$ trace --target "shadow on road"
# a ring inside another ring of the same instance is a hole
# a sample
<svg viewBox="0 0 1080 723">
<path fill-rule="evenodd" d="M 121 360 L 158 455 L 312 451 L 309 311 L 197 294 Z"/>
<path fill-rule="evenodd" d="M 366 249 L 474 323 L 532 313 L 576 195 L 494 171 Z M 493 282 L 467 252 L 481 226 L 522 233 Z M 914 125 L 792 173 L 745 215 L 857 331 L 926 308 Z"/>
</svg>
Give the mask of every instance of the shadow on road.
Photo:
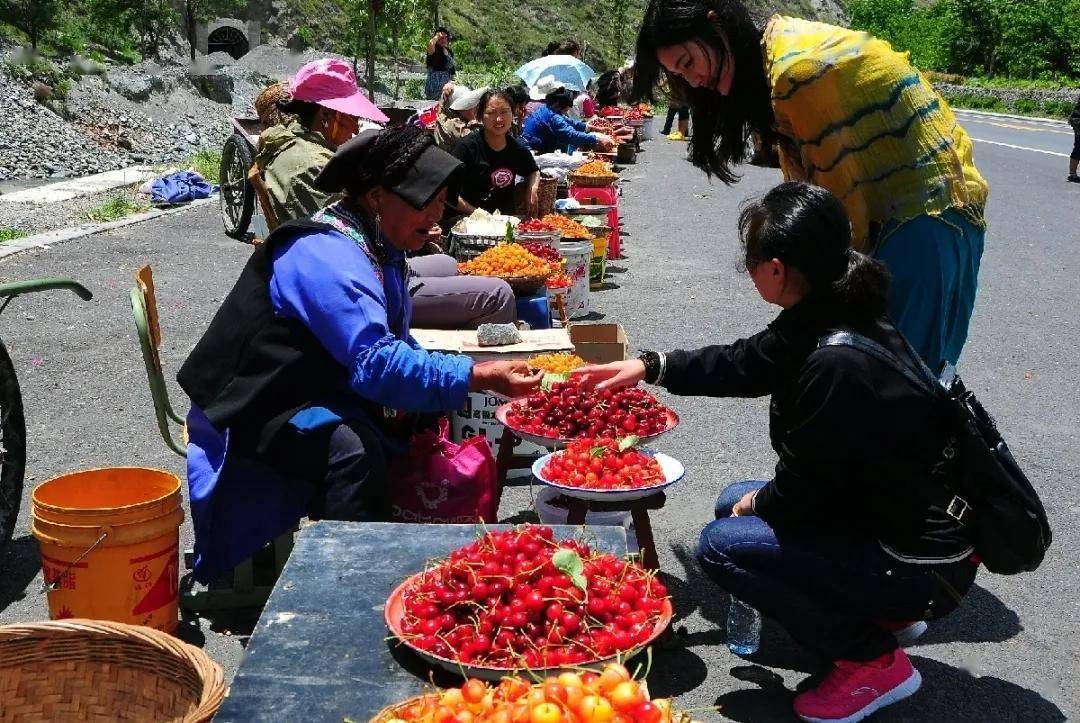
<svg viewBox="0 0 1080 723">
<path fill-rule="evenodd" d="M 1053 723 L 1066 720 L 1064 713 L 1041 694 L 995 677 L 976 677 L 966 671 L 926 658 L 912 656 L 912 661 L 923 676 L 922 688 L 913 696 L 881 711 L 872 718 L 876 721 L 921 721 L 950 720 L 1042 721 Z M 758 686 L 730 692 L 719 697 L 716 703 L 725 717 L 737 721 L 796 721 L 791 706 L 795 694 L 816 684 L 820 675 L 800 681 L 796 691 L 789 690 L 779 675 L 758 666 L 737 666 L 731 670 L 731 676 Z"/>
<path fill-rule="evenodd" d="M 1003 602 L 987 590 L 974 584 L 964 597 L 963 604 L 951 614 L 940 620 L 931 622 L 927 633 L 916 642 L 915 646 L 953 642 L 1002 642 L 1022 633 L 1023 627 L 1017 614 L 1005 606 Z"/>
<path fill-rule="evenodd" d="M 874 720 L 984 720 L 1065 721 L 1065 714 L 1043 694 L 995 677 L 982 677 L 932 659 L 911 655 L 912 661 L 923 676 L 923 687 L 915 696 L 875 715 Z M 763 622 L 760 650 L 729 671 L 732 677 L 754 686 L 726 693 L 715 701 L 724 716 L 735 721 L 796 721 L 790 705 L 795 694 L 816 685 L 827 671 L 820 660 L 803 649 L 778 625 L 766 618 Z M 682 579 L 670 574 L 662 575 L 681 619 L 696 611 L 716 626 L 710 630 L 679 634 L 682 650 L 657 650 L 649 687 L 655 679 L 657 695 L 678 695 L 701 683 L 707 675 L 700 658 L 687 648 L 724 645 L 728 596 L 704 575 L 690 546 L 672 544 L 671 549 L 684 569 Z M 1019 634 L 1023 629 L 1018 615 L 985 588 L 973 586 L 959 609 L 942 620 L 932 622 L 928 633 L 915 644 L 1002 642 Z M 786 688 L 783 678 L 771 669 L 807 672 L 794 691 Z M 972 669 L 986 667 L 973 654 Z"/>
<path fill-rule="evenodd" d="M 41 570 L 38 544 L 31 534 L 12 539 L 0 564 L 0 613 L 14 602 L 25 598 L 28 593 L 27 586 Z"/>
</svg>

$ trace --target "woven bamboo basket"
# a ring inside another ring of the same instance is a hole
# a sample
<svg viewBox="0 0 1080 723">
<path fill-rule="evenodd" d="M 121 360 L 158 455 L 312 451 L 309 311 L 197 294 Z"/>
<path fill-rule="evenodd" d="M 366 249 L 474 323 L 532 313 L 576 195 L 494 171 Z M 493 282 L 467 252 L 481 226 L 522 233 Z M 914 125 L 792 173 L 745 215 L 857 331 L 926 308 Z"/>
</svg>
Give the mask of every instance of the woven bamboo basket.
<svg viewBox="0 0 1080 723">
<path fill-rule="evenodd" d="M 551 274 L 542 274 L 544 275 L 530 276 L 498 277 L 506 281 L 513 291 L 516 296 L 529 296 L 539 291 L 544 285 Z"/>
<path fill-rule="evenodd" d="M 538 205 L 536 217 L 540 217 L 553 212 L 556 199 L 558 182 L 556 178 L 549 178 L 541 174 L 539 179 L 537 191 Z M 527 205 L 528 201 L 528 184 L 519 184 L 515 189 L 514 203 L 515 215 L 525 219 L 530 216 Z"/>
<path fill-rule="evenodd" d="M 0 626 L 0 720 L 4 723 L 32 723 L 48 721 L 84 721 L 98 723 L 117 721 L 176 721 L 186 723 L 209 721 L 216 713 L 225 695 L 223 670 L 202 651 L 167 634 L 147 627 L 84 619 L 65 620 Z"/>
<path fill-rule="evenodd" d="M 582 187 L 604 187 L 611 186 L 619 180 L 618 175 L 614 174 L 607 176 L 592 176 L 575 173 L 571 173 L 568 178 L 571 184 Z"/>
<path fill-rule="evenodd" d="M 554 212 L 554 208 L 557 194 L 558 182 L 557 178 L 549 178 L 541 174 L 538 187 L 538 205 L 537 216 L 540 217 Z"/>
<path fill-rule="evenodd" d="M 424 694 L 387 706 L 374 715 L 369 721 L 369 723 L 384 723 L 396 717 L 401 712 L 413 704 L 422 702 L 428 698 L 437 698 L 436 694 Z"/>
</svg>

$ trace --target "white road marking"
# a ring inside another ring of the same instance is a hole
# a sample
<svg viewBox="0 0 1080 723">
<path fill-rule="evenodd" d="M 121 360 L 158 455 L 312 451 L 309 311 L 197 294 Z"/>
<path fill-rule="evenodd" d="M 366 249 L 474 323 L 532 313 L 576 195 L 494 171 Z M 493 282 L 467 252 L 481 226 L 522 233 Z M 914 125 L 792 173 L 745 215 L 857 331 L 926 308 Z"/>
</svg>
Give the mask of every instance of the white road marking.
<svg viewBox="0 0 1080 723">
<path fill-rule="evenodd" d="M 973 118 L 966 118 L 964 123 L 972 123 L 995 126 L 997 127 L 1021 130 L 1029 132 L 1044 133 L 1052 133 L 1071 136 L 1074 132 L 1070 131 L 1058 130 L 1057 128 L 1046 125 L 1039 126 L 1025 125 L 1021 125 L 991 121 Z"/>
<path fill-rule="evenodd" d="M 1050 155 L 1060 157 L 1068 158 L 1070 154 L 1023 146 L 1015 145 L 1001 142 L 982 139 L 972 137 L 973 141 L 1006 147 L 1026 151 Z"/>
</svg>

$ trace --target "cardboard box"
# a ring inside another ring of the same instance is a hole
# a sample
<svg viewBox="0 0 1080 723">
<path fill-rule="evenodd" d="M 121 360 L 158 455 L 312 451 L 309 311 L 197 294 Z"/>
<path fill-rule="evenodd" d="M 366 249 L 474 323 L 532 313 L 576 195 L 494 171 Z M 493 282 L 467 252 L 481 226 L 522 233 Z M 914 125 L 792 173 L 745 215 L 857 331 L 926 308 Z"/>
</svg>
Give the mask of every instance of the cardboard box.
<svg viewBox="0 0 1080 723">
<path fill-rule="evenodd" d="M 480 347 L 477 342 L 476 331 L 456 331 L 412 329 L 413 338 L 426 350 L 449 353 L 465 354 L 478 361 L 526 359 L 536 354 L 573 351 L 568 329 L 528 330 L 521 332 L 523 342 L 513 345 L 489 347 Z M 464 408 L 450 412 L 451 439 L 460 442 L 475 436 L 483 436 L 491 445 L 494 453 L 498 455 L 504 428 L 495 418 L 495 410 L 508 400 L 488 392 L 470 392 Z M 514 438 L 514 454 L 537 458 L 549 452 L 546 448 Z"/>
<path fill-rule="evenodd" d="M 623 360 L 627 357 L 628 345 L 625 329 L 619 324 L 615 323 L 584 324 L 578 323 L 572 323 L 569 327 L 569 336 L 574 348 L 574 353 L 589 363 L 600 364 Z"/>
<path fill-rule="evenodd" d="M 466 354 L 477 361 L 526 359 L 537 354 L 572 351 L 574 347 L 567 329 L 521 330 L 522 343 L 511 345 L 482 347 L 478 344 L 476 330 L 444 330 L 412 329 L 412 335 L 422 348 L 431 351 Z"/>
</svg>

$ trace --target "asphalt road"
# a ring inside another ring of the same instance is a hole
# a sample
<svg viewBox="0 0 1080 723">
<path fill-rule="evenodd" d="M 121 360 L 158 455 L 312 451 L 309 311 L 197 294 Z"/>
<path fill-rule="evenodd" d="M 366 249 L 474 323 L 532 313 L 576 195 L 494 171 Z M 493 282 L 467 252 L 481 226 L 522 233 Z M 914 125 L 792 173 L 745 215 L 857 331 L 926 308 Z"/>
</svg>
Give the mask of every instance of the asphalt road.
<svg viewBox="0 0 1080 723">
<path fill-rule="evenodd" d="M 976 161 L 991 183 L 990 225 L 979 296 L 961 372 L 998 419 L 1016 454 L 1040 489 L 1055 529 L 1055 544 L 1039 572 L 1009 579 L 983 573 L 961 609 L 936 625 L 910 652 L 925 679 L 922 692 L 874 717 L 882 721 L 1057 721 L 1080 715 L 1077 547 L 1080 363 L 1077 359 L 1080 187 L 1065 183 L 1066 159 L 1022 148 L 1038 148 L 1068 154 L 1072 139 L 1034 123 L 963 118 L 976 141 Z M 181 459 L 166 450 L 154 427 L 149 395 L 127 300 L 133 272 L 144 263 L 154 264 L 165 344 L 161 352 L 171 377 L 205 327 L 250 250 L 222 236 L 215 209 L 209 207 L 4 260 L 0 280 L 69 274 L 87 283 L 97 294 L 88 304 L 59 293 L 18 299 L 0 319 L 0 335 L 9 347 L 22 381 L 30 443 L 27 487 L 68 470 L 103 465 L 147 465 L 183 473 Z M 662 566 L 669 579 L 686 647 L 656 653 L 650 682 L 655 694 L 674 695 L 688 709 L 720 704 L 726 720 L 791 721 L 790 698 L 799 683 L 821 666 L 767 620 L 761 652 L 744 661 L 723 647 L 727 596 L 701 575 L 692 557 L 698 531 L 710 519 L 713 499 L 728 481 L 767 476 L 775 459 L 768 445 L 766 401 L 671 398 L 684 422 L 660 447 L 686 464 L 689 475 L 654 519 Z M 633 348 L 690 348 L 754 333 L 776 313 L 756 296 L 748 277 L 737 272 L 735 219 L 740 201 L 777 183 L 778 171 L 747 167 L 740 185 L 711 184 L 682 159 L 684 145 L 655 140 L 627 172 L 623 205 L 629 259 L 611 265 L 611 287 L 593 296 L 598 316 L 624 324 Z M 15 541 L 0 566 L 0 623 L 46 618 L 35 543 L 28 533 L 28 493 Z M 250 618 L 184 621 L 183 635 L 235 673 Z M 528 489 L 511 488 L 503 498 L 501 516 L 521 520 L 531 508 Z"/>
</svg>

